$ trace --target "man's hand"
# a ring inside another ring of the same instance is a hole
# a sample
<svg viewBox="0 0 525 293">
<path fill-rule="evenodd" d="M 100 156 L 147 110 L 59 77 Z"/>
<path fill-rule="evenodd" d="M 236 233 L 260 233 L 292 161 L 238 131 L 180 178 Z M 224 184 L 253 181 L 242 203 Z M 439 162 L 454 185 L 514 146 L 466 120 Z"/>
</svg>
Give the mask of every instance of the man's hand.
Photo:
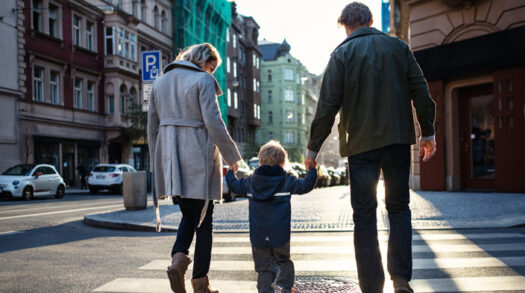
<svg viewBox="0 0 525 293">
<path fill-rule="evenodd" d="M 436 151 L 436 143 L 435 139 L 429 140 L 421 140 L 420 138 L 419 151 L 419 156 L 423 158 L 423 162 L 427 162 L 428 161 L 435 155 Z"/>
<path fill-rule="evenodd" d="M 233 171 L 234 175 L 237 171 L 238 169 L 238 162 L 233 163 L 235 164 L 229 165 L 229 170 Z"/>
<path fill-rule="evenodd" d="M 304 165 L 305 163 L 305 168 L 308 170 L 312 168 L 315 168 L 317 164 L 317 162 L 312 158 L 307 156 L 305 159 Z"/>
</svg>

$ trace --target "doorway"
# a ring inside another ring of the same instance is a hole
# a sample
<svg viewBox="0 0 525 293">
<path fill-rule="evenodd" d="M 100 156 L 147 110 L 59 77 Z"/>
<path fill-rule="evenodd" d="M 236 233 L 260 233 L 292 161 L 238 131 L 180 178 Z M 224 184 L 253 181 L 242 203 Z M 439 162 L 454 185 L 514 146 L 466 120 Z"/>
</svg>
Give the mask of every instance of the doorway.
<svg viewBox="0 0 525 293">
<path fill-rule="evenodd" d="M 494 115 L 494 101 L 492 83 L 483 85 L 468 87 L 459 90 L 460 116 L 460 132 L 461 174 L 461 181 L 462 189 L 473 190 L 493 190 L 496 172 L 495 167 L 495 149 L 496 145 L 495 138 Z"/>
</svg>

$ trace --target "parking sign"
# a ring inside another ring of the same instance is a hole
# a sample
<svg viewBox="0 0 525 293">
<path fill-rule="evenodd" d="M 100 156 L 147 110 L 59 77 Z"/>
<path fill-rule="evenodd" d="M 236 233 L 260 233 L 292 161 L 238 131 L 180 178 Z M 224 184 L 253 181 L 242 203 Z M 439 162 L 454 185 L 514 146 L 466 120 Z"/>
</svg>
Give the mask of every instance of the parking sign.
<svg viewBox="0 0 525 293">
<path fill-rule="evenodd" d="M 160 66 L 161 66 L 161 51 L 143 51 L 142 54 L 142 82 L 152 82 L 160 76 L 161 70 Z"/>
</svg>

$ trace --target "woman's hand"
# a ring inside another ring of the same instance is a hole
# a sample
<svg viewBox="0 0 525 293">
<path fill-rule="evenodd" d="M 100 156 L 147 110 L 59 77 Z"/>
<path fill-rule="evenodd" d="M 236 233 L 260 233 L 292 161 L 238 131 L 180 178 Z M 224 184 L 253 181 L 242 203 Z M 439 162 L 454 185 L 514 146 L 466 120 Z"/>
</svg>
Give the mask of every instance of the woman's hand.
<svg viewBox="0 0 525 293">
<path fill-rule="evenodd" d="M 233 163 L 235 164 L 229 165 L 229 170 L 232 170 L 234 174 L 237 172 L 238 168 L 238 162 Z"/>
</svg>

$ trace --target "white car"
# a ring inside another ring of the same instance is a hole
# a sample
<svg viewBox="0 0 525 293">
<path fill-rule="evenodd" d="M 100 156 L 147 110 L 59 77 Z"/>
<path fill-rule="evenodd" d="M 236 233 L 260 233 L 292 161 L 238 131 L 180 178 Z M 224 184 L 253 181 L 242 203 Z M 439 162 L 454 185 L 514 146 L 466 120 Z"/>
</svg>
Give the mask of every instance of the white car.
<svg viewBox="0 0 525 293">
<path fill-rule="evenodd" d="M 95 194 L 100 190 L 109 190 L 119 194 L 123 193 L 122 192 L 123 173 L 128 172 L 137 172 L 132 166 L 125 164 L 98 164 L 90 173 L 87 181 L 89 190 L 91 194 Z"/>
<path fill-rule="evenodd" d="M 65 183 L 54 167 L 54 166 L 46 164 L 20 164 L 9 168 L 0 175 L 0 192 L 3 196 L 7 196 L 15 198 L 21 198 L 25 200 L 30 200 L 35 197 L 48 196 L 53 196 L 56 198 L 63 198 L 65 194 Z"/>
</svg>

